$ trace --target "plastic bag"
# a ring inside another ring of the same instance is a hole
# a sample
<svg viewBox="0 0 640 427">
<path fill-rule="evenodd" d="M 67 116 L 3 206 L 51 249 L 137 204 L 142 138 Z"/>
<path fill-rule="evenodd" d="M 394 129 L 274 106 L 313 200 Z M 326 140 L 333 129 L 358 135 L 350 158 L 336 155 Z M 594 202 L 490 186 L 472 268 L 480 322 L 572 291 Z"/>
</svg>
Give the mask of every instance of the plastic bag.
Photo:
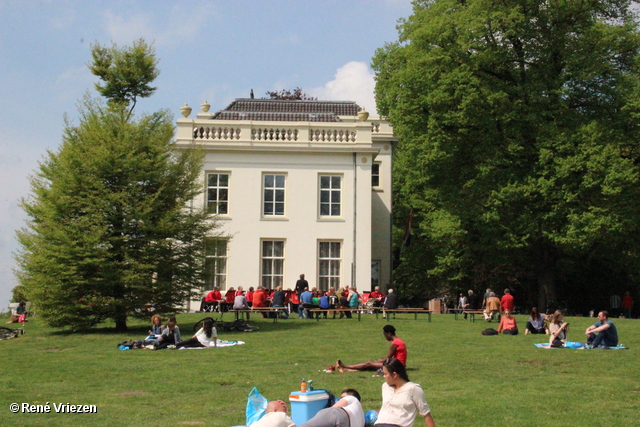
<svg viewBox="0 0 640 427">
<path fill-rule="evenodd" d="M 266 413 L 267 405 L 269 401 L 265 397 L 261 395 L 256 386 L 249 392 L 246 410 L 246 425 L 249 426 L 254 423 L 260 420 Z"/>
<path fill-rule="evenodd" d="M 566 341 L 565 346 L 566 348 L 577 349 L 584 347 L 584 344 L 577 342 Z"/>
</svg>

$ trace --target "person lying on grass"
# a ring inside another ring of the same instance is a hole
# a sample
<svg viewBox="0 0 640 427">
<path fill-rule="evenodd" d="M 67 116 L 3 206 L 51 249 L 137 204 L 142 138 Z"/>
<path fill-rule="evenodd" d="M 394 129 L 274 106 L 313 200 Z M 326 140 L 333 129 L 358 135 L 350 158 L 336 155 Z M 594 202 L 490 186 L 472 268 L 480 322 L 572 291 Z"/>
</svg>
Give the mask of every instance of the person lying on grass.
<svg viewBox="0 0 640 427">
<path fill-rule="evenodd" d="M 295 427 L 295 424 L 287 413 L 287 407 L 285 402 L 281 400 L 274 400 L 267 403 L 266 413 L 260 420 L 252 424 L 251 427 Z"/>
<path fill-rule="evenodd" d="M 217 347 L 217 331 L 215 327 L 213 327 L 213 320 L 210 318 L 206 318 L 203 322 L 202 326 L 196 333 L 193 337 L 187 340 L 176 343 L 175 348 L 187 348 L 210 347 L 210 343 L 213 342 L 215 347 Z"/>
<path fill-rule="evenodd" d="M 365 420 L 363 410 L 360 402 L 361 400 L 360 394 L 354 389 L 349 388 L 342 391 L 340 400 L 330 407 L 321 410 L 312 418 L 298 427 L 340 427 L 344 426 L 355 427 L 365 427 Z"/>
<path fill-rule="evenodd" d="M 406 366 L 407 354 L 407 349 L 405 343 L 395 335 L 396 331 L 392 325 L 385 325 L 383 328 L 383 333 L 386 339 L 391 342 L 388 354 L 386 358 L 373 361 L 368 361 L 363 363 L 352 365 L 345 365 L 339 358 L 334 369 L 338 369 L 340 373 L 358 371 L 368 371 L 372 370 L 376 371 L 381 370 L 384 363 L 392 358 L 397 359 L 404 365 Z"/>
</svg>

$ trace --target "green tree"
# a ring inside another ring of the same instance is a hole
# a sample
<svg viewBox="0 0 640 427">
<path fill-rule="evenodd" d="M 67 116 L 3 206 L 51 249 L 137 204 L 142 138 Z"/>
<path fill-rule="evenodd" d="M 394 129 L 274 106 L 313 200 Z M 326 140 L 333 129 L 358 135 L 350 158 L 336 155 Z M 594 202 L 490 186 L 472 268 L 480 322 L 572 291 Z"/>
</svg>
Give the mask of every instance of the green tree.
<svg viewBox="0 0 640 427">
<path fill-rule="evenodd" d="M 283 100 L 317 100 L 317 97 L 312 97 L 303 92 L 300 87 L 296 87 L 293 91 L 283 89 L 279 91 L 267 91 L 266 94 L 270 99 Z"/>
<path fill-rule="evenodd" d="M 399 40 L 378 50 L 372 62 L 376 75 L 376 98 L 380 113 L 387 115 L 401 141 L 394 165 L 396 180 L 395 203 L 400 216 L 411 208 L 417 212 L 416 231 L 424 247 L 411 249 L 431 254 L 421 263 L 424 275 L 433 281 L 448 281 L 454 286 L 501 282 L 522 286 L 532 279 L 538 289 L 522 289 L 536 296 L 541 308 L 557 299 L 558 283 L 565 284 L 572 272 L 595 265 L 604 266 L 618 276 L 637 270 L 639 208 L 638 83 L 639 34 L 629 1 L 565 1 L 517 0 L 498 2 L 487 0 L 414 1 L 414 14 L 399 25 Z"/>
<path fill-rule="evenodd" d="M 156 57 L 154 48 L 146 43 L 144 39 L 139 39 L 130 46 L 120 48 L 114 43 L 108 48 L 97 43 L 92 46 L 92 63 L 88 64 L 90 71 L 101 79 L 103 83 L 95 83 L 95 89 L 112 103 L 130 105 L 129 116 L 136 105 L 137 98 L 149 97 L 155 92 L 156 88 L 149 85 L 158 77 L 160 72 L 157 68 L 158 61 Z"/>
<path fill-rule="evenodd" d="M 174 151 L 172 116 L 166 111 L 145 115 L 134 121 L 126 103 L 112 102 L 107 106 L 87 96 L 81 108 L 78 125 L 66 123 L 62 145 L 57 151 L 48 153 L 31 180 L 31 195 L 21 203 L 29 218 L 28 226 L 17 233 L 21 251 L 16 255 L 19 267 L 18 276 L 30 299 L 37 304 L 39 314 L 52 326 L 69 326 L 75 329 L 93 326 L 107 319 L 114 319 L 117 330 L 125 330 L 128 316 L 145 316 L 144 307 L 152 303 L 159 313 L 174 312 L 187 298 L 192 289 L 203 285 L 204 238 L 211 234 L 215 225 L 204 210 L 190 208 L 189 204 L 202 190 L 201 180 L 202 152 L 197 149 Z"/>
</svg>

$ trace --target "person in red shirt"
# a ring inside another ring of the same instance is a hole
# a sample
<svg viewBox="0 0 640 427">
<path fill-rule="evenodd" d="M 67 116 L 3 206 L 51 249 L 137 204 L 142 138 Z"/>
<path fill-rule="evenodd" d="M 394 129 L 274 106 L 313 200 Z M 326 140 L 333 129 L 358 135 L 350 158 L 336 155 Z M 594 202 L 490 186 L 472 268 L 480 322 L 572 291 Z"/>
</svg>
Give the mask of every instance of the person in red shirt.
<svg viewBox="0 0 640 427">
<path fill-rule="evenodd" d="M 266 307 L 267 293 L 263 287 L 258 287 L 253 296 L 253 307 L 259 308 L 262 307 Z"/>
<path fill-rule="evenodd" d="M 626 291 L 622 299 L 622 305 L 623 311 L 625 318 L 632 318 L 633 299 L 630 295 L 629 291 Z"/>
<path fill-rule="evenodd" d="M 211 312 L 216 311 L 219 303 L 222 299 L 220 291 L 220 288 L 216 286 L 213 290 L 209 292 L 203 300 L 200 308 L 200 312 L 209 311 Z"/>
<path fill-rule="evenodd" d="M 406 367 L 407 355 L 407 348 L 404 342 L 395 335 L 396 331 L 394 326 L 390 325 L 385 325 L 383 328 L 384 337 L 391 342 L 388 354 L 386 358 L 373 361 L 369 361 L 354 365 L 345 365 L 339 358 L 335 367 L 340 373 L 356 371 L 368 371 L 372 370 L 376 371 L 381 370 L 384 363 L 392 359 L 397 359 Z"/>
<path fill-rule="evenodd" d="M 510 289 L 506 288 L 508 289 L 505 289 L 505 293 L 502 297 L 500 301 L 503 312 L 507 310 L 512 311 L 513 311 L 515 307 L 514 298 L 510 293 Z"/>
<path fill-rule="evenodd" d="M 255 287 L 250 287 L 248 291 L 245 296 L 249 307 L 252 307 L 253 302 L 254 288 Z"/>
<path fill-rule="evenodd" d="M 232 307 L 235 300 L 236 291 L 235 291 L 234 287 L 230 287 L 227 291 L 224 299 L 222 303 L 221 301 L 221 307 L 223 307 L 225 312 L 226 311 L 227 311 Z"/>
<path fill-rule="evenodd" d="M 502 316 L 498 330 L 498 333 L 501 333 L 509 335 L 518 335 L 518 330 L 516 320 L 511 314 L 511 310 L 504 310 L 504 316 Z"/>
<path fill-rule="evenodd" d="M 376 286 L 374 290 L 370 294 L 370 299 L 374 301 L 373 303 L 374 307 L 381 307 L 384 299 L 384 295 L 380 292 L 380 290 L 379 286 Z"/>
</svg>

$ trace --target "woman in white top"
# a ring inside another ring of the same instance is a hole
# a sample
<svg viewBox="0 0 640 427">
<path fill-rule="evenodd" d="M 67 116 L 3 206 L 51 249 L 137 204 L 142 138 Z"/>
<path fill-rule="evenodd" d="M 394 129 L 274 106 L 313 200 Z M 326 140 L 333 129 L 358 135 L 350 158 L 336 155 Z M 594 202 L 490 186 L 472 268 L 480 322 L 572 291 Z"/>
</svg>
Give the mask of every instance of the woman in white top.
<svg viewBox="0 0 640 427">
<path fill-rule="evenodd" d="M 385 382 L 382 386 L 382 394 L 383 402 L 382 407 L 379 412 L 375 426 L 380 427 L 411 427 L 418 413 L 424 418 L 425 422 L 428 427 L 435 427 L 435 423 L 432 417 L 431 412 L 422 389 L 419 384 L 410 382 L 404 366 L 398 359 L 392 359 L 383 364 L 383 370 Z"/>
<path fill-rule="evenodd" d="M 175 345 L 176 348 L 187 347 L 185 348 L 202 347 L 211 347 L 210 343 L 213 342 L 215 347 L 217 347 L 217 332 L 215 327 L 213 327 L 213 320 L 210 318 L 206 318 L 203 322 L 202 326 L 196 333 L 193 337 L 187 340 L 179 342 Z"/>
<path fill-rule="evenodd" d="M 549 343 L 551 347 L 562 347 L 566 344 L 567 338 L 567 329 L 569 324 L 563 321 L 563 314 L 561 310 L 557 310 L 552 317 L 552 319 L 549 324 L 550 338 Z"/>
</svg>

